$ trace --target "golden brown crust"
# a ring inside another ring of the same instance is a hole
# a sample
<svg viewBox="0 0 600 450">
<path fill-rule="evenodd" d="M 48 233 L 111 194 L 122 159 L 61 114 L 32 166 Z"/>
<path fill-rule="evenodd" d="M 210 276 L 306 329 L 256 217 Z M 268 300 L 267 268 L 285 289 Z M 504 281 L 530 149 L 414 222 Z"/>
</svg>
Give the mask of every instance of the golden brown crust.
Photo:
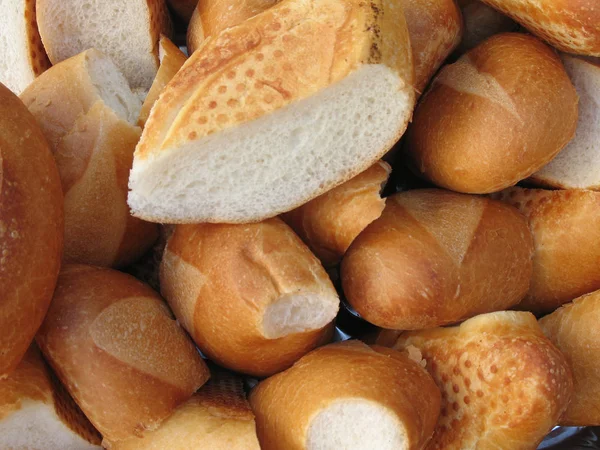
<svg viewBox="0 0 600 450">
<path fill-rule="evenodd" d="M 326 267 L 337 265 L 352 242 L 368 224 L 380 216 L 385 206 L 385 200 L 381 198 L 381 191 L 387 182 L 392 168 L 386 162 L 379 162 L 350 180 L 303 205 L 281 216 L 284 221 L 294 230 Z"/>
<path fill-rule="evenodd" d="M 518 303 L 527 292 L 532 268 L 533 242 L 525 218 L 515 209 L 485 198 L 432 189 L 405 192 L 388 197 L 384 213 L 356 238 L 343 259 L 341 272 L 343 288 L 349 303 L 368 321 L 384 328 L 395 329 L 421 329 L 452 323 L 481 313 L 506 309 Z"/>
<path fill-rule="evenodd" d="M 308 429 L 314 416 L 333 402 L 339 400 L 366 399 L 389 409 L 406 428 L 407 448 L 421 449 L 429 439 L 439 414 L 440 392 L 424 369 L 406 355 L 389 349 L 371 348 L 357 341 L 347 341 L 318 348 L 302 358 L 291 368 L 260 383 L 250 394 L 250 402 L 256 416 L 257 431 L 263 450 L 284 448 L 290 450 L 305 449 Z"/>
<path fill-rule="evenodd" d="M 47 142 L 35 120 L 18 98 L 0 83 L 0 311 L 0 379 L 14 370 L 27 350 L 48 308 L 58 275 L 63 244 L 63 199 L 59 175 Z"/>
<path fill-rule="evenodd" d="M 50 60 L 49 60 L 41 39 L 37 24 L 36 15 L 36 0 L 25 0 L 25 16 L 24 18 L 27 23 L 27 48 L 31 66 L 34 74 L 37 77 L 51 66 Z"/>
<path fill-rule="evenodd" d="M 528 217 L 534 241 L 535 250 L 533 264 L 533 274 L 529 291 L 518 307 L 538 313 L 550 312 L 572 299 L 600 288 L 600 267 L 597 262 L 600 255 L 600 237 L 597 224 L 600 220 L 600 193 L 583 190 L 551 191 L 535 189 L 512 188 L 495 195 L 498 199 L 516 207 Z"/>
<path fill-rule="evenodd" d="M 437 329 L 405 333 L 400 338 L 395 348 L 402 349 L 413 346 L 419 349 L 426 362 L 426 367 L 442 391 L 442 407 L 440 419 L 428 449 L 459 450 L 467 448 L 509 448 L 513 450 L 533 450 L 556 424 L 569 403 L 573 387 L 571 373 L 564 356 L 544 336 L 533 315 L 523 312 L 499 312 L 476 317 L 465 322 L 459 327 Z"/>
<path fill-rule="evenodd" d="M 192 55 L 201 45 L 204 41 L 206 36 L 205 35 L 202 20 L 198 8 L 195 8 L 191 17 L 186 34 L 186 40 L 188 55 Z"/>
<path fill-rule="evenodd" d="M 439 186 L 460 192 L 477 193 L 494 192 L 513 185 L 541 168 L 555 156 L 574 136 L 578 117 L 578 96 L 557 54 L 550 48 L 532 36 L 513 33 L 507 33 L 494 36 L 466 54 L 457 62 L 442 69 L 416 109 L 413 124 L 408 133 L 407 153 L 416 170 Z"/>
<path fill-rule="evenodd" d="M 37 336 L 38 344 L 60 379 L 88 417 L 109 443 L 139 435 L 148 429 L 154 429 L 198 388 L 207 380 L 209 373 L 194 347 L 184 332 L 171 317 L 167 307 L 156 293 L 142 283 L 127 275 L 108 269 L 78 265 L 67 265 L 62 270 L 51 308 Z"/>
</svg>

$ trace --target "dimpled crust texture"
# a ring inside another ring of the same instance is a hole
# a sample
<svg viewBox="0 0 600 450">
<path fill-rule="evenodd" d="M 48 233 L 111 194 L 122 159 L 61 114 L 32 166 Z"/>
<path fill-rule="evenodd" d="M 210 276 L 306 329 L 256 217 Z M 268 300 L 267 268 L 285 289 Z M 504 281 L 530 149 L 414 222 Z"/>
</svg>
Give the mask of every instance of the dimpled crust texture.
<svg viewBox="0 0 600 450">
<path fill-rule="evenodd" d="M 384 0 L 365 2 L 358 0 L 285 0 L 260 14 L 207 40 L 200 51 L 196 51 L 166 88 L 153 109 L 136 152 L 130 185 L 129 203 L 135 215 L 149 220 L 173 223 L 258 221 L 291 210 L 362 172 L 379 159 L 403 134 L 414 104 L 412 56 L 403 11 L 397 3 Z M 355 127 L 346 126 L 350 118 L 357 123 Z"/>
<path fill-rule="evenodd" d="M 600 319 L 600 290 L 576 299 L 571 303 L 565 305 L 553 313 L 542 318 L 539 322 L 542 329 L 546 335 L 566 357 L 573 372 L 574 390 L 573 397 L 566 412 L 561 418 L 560 424 L 566 426 L 597 426 L 600 422 L 600 330 L 598 326 Z"/>
<path fill-rule="evenodd" d="M 558 56 L 551 48 L 532 36 L 513 33 L 506 33 L 494 36 L 464 55 L 455 63 L 443 68 L 416 109 L 413 124 L 408 133 L 407 153 L 416 171 L 440 187 L 467 193 L 491 193 L 513 185 L 546 165 L 574 137 L 578 116 L 578 96 Z"/>
<path fill-rule="evenodd" d="M 534 450 L 563 414 L 571 398 L 573 386 L 571 372 L 565 358 L 553 344 L 544 336 L 533 315 L 525 312 L 499 312 L 482 315 L 471 319 L 457 327 L 408 332 L 401 336 L 395 347 L 402 350 L 412 345 L 420 350 L 426 362 L 426 367 L 442 391 L 442 407 L 440 419 L 428 449 L 450 450 L 489 449 Z"/>
<path fill-rule="evenodd" d="M 47 143 L 34 118 L 19 99 L 0 83 L 0 317 L 0 380 L 14 370 L 27 350 L 49 306 L 59 271 L 63 244 L 63 200 L 58 171 Z"/>
<path fill-rule="evenodd" d="M 311 426 L 318 413 L 337 403 L 343 405 L 345 401 L 365 400 L 391 414 L 397 422 L 397 426 L 404 431 L 404 449 L 423 449 L 430 438 L 439 414 L 440 404 L 440 393 L 431 378 L 421 365 L 404 354 L 387 348 L 371 347 L 358 341 L 346 341 L 325 346 L 315 350 L 302 358 L 291 368 L 260 383 L 250 394 L 250 403 L 256 416 L 258 438 L 264 450 L 297 450 L 325 448 L 308 442 Z"/>
<path fill-rule="evenodd" d="M 560 50 L 571 53 L 594 56 L 600 56 L 600 4 L 595 0 L 481 0 L 485 3 L 503 12 L 541 38 L 545 40 Z"/>
<path fill-rule="evenodd" d="M 105 444 L 135 436 L 141 436 L 144 431 L 154 429 L 180 404 L 187 400 L 209 377 L 208 369 L 185 333 L 172 318 L 168 309 L 159 296 L 147 286 L 132 277 L 110 269 L 79 265 L 65 265 L 62 270 L 51 308 L 37 336 L 37 341 L 44 355 L 68 390 L 93 424 L 103 435 Z"/>
<path fill-rule="evenodd" d="M 330 338 L 332 328 L 330 324 L 275 338 L 267 338 L 263 325 L 266 309 L 278 300 L 294 295 L 315 297 L 315 314 L 325 310 L 332 321 L 339 309 L 339 298 L 326 272 L 315 257 L 287 225 L 279 219 L 271 219 L 258 224 L 239 225 L 207 224 L 177 226 L 167 245 L 160 268 L 161 290 L 181 324 L 190 334 L 203 353 L 221 365 L 237 371 L 258 376 L 266 376 L 283 370 L 309 351 Z"/>
<path fill-rule="evenodd" d="M 388 197 L 383 215 L 366 228 L 351 245 L 342 262 L 341 277 L 346 298 L 365 320 L 386 329 L 415 330 L 449 324 L 482 313 L 506 309 L 516 305 L 527 292 L 532 271 L 533 241 L 525 218 L 516 209 L 490 199 L 434 189 L 408 191 Z"/>
<path fill-rule="evenodd" d="M 528 218 L 534 241 L 533 274 L 529 291 L 518 307 L 536 313 L 549 313 L 565 303 L 584 294 L 600 289 L 600 233 L 597 226 L 600 220 L 600 193 L 586 190 L 563 190 L 552 191 L 536 189 L 525 189 L 514 187 L 497 194 L 496 198 L 516 207 Z"/>
</svg>

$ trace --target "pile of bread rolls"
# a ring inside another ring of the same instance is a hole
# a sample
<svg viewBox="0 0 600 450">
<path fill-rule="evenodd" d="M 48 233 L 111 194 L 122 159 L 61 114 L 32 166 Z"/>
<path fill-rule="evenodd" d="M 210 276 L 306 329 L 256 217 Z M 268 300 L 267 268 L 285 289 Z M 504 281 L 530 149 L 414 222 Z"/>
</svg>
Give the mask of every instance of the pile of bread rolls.
<svg viewBox="0 0 600 450">
<path fill-rule="evenodd" d="M 535 449 L 555 426 L 600 426 L 600 195 L 600 4 L 592 0 L 202 0 L 15 0 L 0 2 L 0 450 L 143 449 L 312 450 Z M 349 312 L 369 327 L 347 329 L 341 315 Z"/>
</svg>

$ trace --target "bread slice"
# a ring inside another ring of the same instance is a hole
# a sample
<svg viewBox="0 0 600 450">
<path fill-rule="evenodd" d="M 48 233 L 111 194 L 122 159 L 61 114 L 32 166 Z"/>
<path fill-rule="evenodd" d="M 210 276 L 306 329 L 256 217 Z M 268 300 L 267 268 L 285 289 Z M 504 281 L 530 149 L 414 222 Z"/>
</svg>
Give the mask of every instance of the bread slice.
<svg viewBox="0 0 600 450">
<path fill-rule="evenodd" d="M 268 10 L 206 41 L 201 50 L 194 53 L 167 87 L 153 109 L 136 152 L 130 182 L 129 202 L 134 215 L 149 220 L 170 223 L 223 222 L 229 223 L 258 221 L 292 209 L 353 177 L 377 161 L 403 134 L 414 105 L 412 54 L 403 12 L 398 5 L 381 0 L 368 3 L 361 0 L 284 0 Z"/>
<path fill-rule="evenodd" d="M 0 448 L 14 450 L 85 450 L 100 449 L 101 437 L 67 393 L 64 388 L 48 369 L 35 345 L 30 348 L 17 368 L 7 379 L 0 381 Z"/>
<path fill-rule="evenodd" d="M 575 137 L 551 162 L 531 177 L 531 181 L 540 185 L 568 189 L 600 189 L 600 61 L 593 61 L 562 54 L 562 60 L 569 75 L 579 95 L 579 117 Z"/>
<path fill-rule="evenodd" d="M 40 74 L 50 66 L 50 62 L 47 56 L 40 37 L 36 21 L 36 0 L 1 0 L 0 5 L 0 82 L 4 84 L 16 94 L 18 95 Z"/>
<path fill-rule="evenodd" d="M 165 0 L 130 0 L 126 1 L 80 0 L 37 0 L 37 16 L 41 38 L 51 62 L 55 64 L 94 47 L 110 56 L 125 75 L 132 88 L 142 87 L 149 89 L 155 77 L 159 65 L 158 54 L 158 43 L 160 34 L 170 35 L 170 21 Z"/>
</svg>

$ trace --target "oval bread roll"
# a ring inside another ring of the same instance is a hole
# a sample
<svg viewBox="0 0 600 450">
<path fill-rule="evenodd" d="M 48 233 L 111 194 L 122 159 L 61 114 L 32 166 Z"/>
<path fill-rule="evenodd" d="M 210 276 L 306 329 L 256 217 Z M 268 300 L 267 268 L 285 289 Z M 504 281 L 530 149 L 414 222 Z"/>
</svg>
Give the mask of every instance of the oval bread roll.
<svg viewBox="0 0 600 450">
<path fill-rule="evenodd" d="M 496 198 L 516 207 L 528 218 L 534 242 L 533 274 L 529 291 L 518 307 L 536 313 L 548 313 L 576 297 L 600 289 L 600 232 L 597 226 L 600 221 L 600 193 L 582 190 L 552 191 L 514 187 L 497 194 Z"/>
<path fill-rule="evenodd" d="M 562 150 L 574 135 L 578 116 L 578 96 L 560 60 L 553 50 L 532 36 L 507 33 L 494 36 L 467 53 L 456 62 L 443 68 L 416 109 L 413 123 L 408 133 L 407 154 L 416 171 L 440 187 L 467 193 L 490 193 L 506 188 L 531 175 L 546 164 Z"/>
<path fill-rule="evenodd" d="M 160 268 L 161 290 L 180 322 L 190 334 L 203 353 L 221 365 L 233 370 L 257 376 L 267 376 L 287 368 L 303 355 L 330 338 L 333 320 L 339 310 L 339 298 L 327 274 L 316 258 L 286 224 L 279 219 L 272 219 L 258 224 L 238 225 L 205 224 L 177 226 L 168 242 Z"/>
<path fill-rule="evenodd" d="M 56 379 L 50 373 L 37 348 L 33 345 L 28 351 L 19 365 L 6 380 L 0 380 L 0 448 L 15 450 L 19 449 L 36 450 L 100 450 L 101 437 Z"/>
<path fill-rule="evenodd" d="M 134 436 L 141 436 L 145 430 L 154 430 L 180 404 L 187 400 L 209 377 L 208 369 L 185 332 L 181 329 L 160 297 L 151 289 L 132 277 L 110 269 L 79 265 L 67 265 L 62 268 L 55 294 L 47 316 L 37 336 L 37 341 L 44 355 L 59 377 L 86 415 L 103 436 L 106 445 Z"/>
<path fill-rule="evenodd" d="M 63 200 L 59 175 L 47 142 L 34 118 L 19 99 L 7 88 L 0 83 L 0 311 L 0 380 L 15 369 L 28 348 L 42 322 L 50 303 L 60 267 L 60 262 L 63 246 Z"/>
<path fill-rule="evenodd" d="M 439 414 L 440 393 L 431 378 L 418 362 L 412 360 L 405 354 L 381 347 L 370 347 L 358 341 L 348 341 L 322 347 L 305 356 L 291 368 L 262 382 L 251 392 L 250 403 L 256 415 L 257 433 L 263 450 L 310 450 L 342 448 L 348 450 L 376 449 L 380 450 L 423 449 L 430 438 Z"/>
<path fill-rule="evenodd" d="M 464 32 L 458 50 L 460 54 L 472 49 L 493 35 L 505 32 L 516 31 L 518 25 L 510 18 L 499 11 L 491 7 L 486 5 L 480 0 L 459 0 L 459 5 L 462 15 L 464 23 Z"/>
<path fill-rule="evenodd" d="M 401 349 L 415 347 L 421 351 L 427 369 L 442 391 L 442 406 L 440 419 L 428 449 L 433 450 L 491 449 L 534 450 L 557 423 L 569 404 L 573 387 L 571 372 L 565 358 L 543 334 L 533 315 L 525 312 L 498 312 L 483 315 L 470 319 L 458 327 L 409 332 L 402 335 L 394 348 Z"/>
<path fill-rule="evenodd" d="M 481 313 L 505 309 L 516 305 L 527 292 L 532 271 L 533 242 L 526 220 L 516 209 L 485 198 L 432 189 L 404 192 L 388 197 L 384 213 L 356 238 L 343 259 L 341 271 L 343 289 L 348 301 L 364 319 L 383 328 L 406 330 L 429 328 L 456 322 Z"/>
<path fill-rule="evenodd" d="M 566 357 L 573 372 L 574 390 L 573 397 L 565 413 L 561 418 L 560 424 L 566 426 L 596 426 L 600 424 L 600 332 L 598 325 L 600 318 L 600 292 L 596 291 L 576 299 L 571 303 L 565 305 L 553 313 L 543 318 L 539 322 L 545 334 Z"/>
</svg>

